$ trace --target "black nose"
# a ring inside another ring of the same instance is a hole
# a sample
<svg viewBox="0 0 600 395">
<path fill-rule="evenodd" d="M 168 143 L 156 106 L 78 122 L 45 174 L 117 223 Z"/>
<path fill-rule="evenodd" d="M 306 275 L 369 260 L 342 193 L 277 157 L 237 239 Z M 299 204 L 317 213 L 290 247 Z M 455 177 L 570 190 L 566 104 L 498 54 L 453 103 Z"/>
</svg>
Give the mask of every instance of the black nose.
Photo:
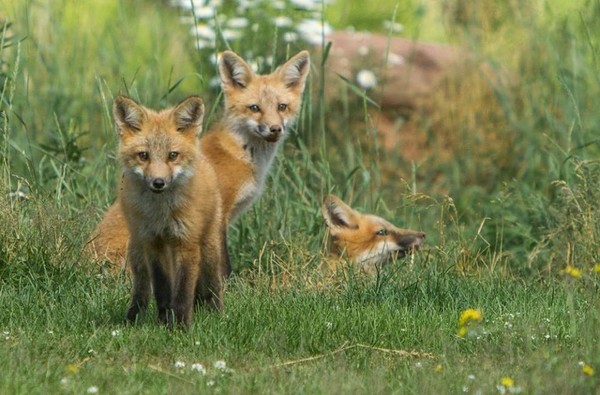
<svg viewBox="0 0 600 395">
<path fill-rule="evenodd" d="M 270 132 L 273 134 L 281 134 L 282 130 L 282 127 L 279 125 L 275 125 L 270 127 Z"/>
<path fill-rule="evenodd" d="M 166 184 L 165 180 L 161 178 L 157 178 L 152 181 L 152 188 L 157 191 L 158 191 L 162 190 L 165 186 Z"/>
</svg>

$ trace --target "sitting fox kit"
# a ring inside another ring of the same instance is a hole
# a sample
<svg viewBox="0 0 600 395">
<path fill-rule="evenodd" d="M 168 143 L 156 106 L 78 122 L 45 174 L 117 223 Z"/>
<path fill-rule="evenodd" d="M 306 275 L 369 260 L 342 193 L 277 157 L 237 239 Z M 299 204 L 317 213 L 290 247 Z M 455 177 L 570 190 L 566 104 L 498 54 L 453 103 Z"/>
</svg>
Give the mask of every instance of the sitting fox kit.
<svg viewBox="0 0 600 395">
<path fill-rule="evenodd" d="M 310 66 L 308 51 L 302 51 L 291 58 L 269 75 L 257 75 L 242 58 L 230 51 L 226 51 L 221 54 L 219 62 L 219 72 L 224 95 L 225 106 L 222 118 L 200 141 L 200 151 L 219 177 L 219 184 L 214 193 L 221 197 L 225 232 L 227 225 L 231 223 L 251 205 L 262 192 L 266 177 L 275 155 L 290 127 L 300 110 L 302 96 Z M 121 202 L 117 201 L 108 211 L 102 221 L 92 234 L 90 248 L 95 256 L 101 260 L 105 258 L 114 264 L 123 267 L 126 255 L 129 233 L 125 225 L 125 214 Z"/>
<path fill-rule="evenodd" d="M 201 301 L 218 310 L 222 309 L 224 258 L 226 254 L 222 237 L 223 220 L 219 196 L 215 192 L 217 188 L 217 178 L 213 169 L 201 153 L 199 144 L 204 108 L 202 100 L 194 96 L 186 99 L 173 108 L 157 112 L 144 107 L 127 97 L 119 96 L 114 103 L 113 112 L 120 143 L 118 155 L 123 174 L 119 200 L 130 237 L 128 252 L 133 283 L 131 302 L 126 315 L 127 321 L 134 321 L 148 305 L 153 289 L 160 322 L 171 325 L 176 324 L 187 328 L 190 324 L 195 301 Z"/>
<path fill-rule="evenodd" d="M 336 196 L 330 195 L 325 198 L 322 208 L 322 213 L 331 236 L 331 253 L 338 258 L 344 258 L 352 263 L 368 269 L 384 264 L 392 257 L 402 257 L 409 252 L 418 250 L 425 239 L 425 233 L 406 229 L 400 229 L 382 218 L 368 214 L 363 214 L 353 209 Z"/>
<path fill-rule="evenodd" d="M 221 194 L 223 198 L 224 211 L 228 222 L 232 222 L 251 205 L 262 192 L 267 174 L 278 149 L 300 110 L 302 97 L 309 68 L 309 55 L 307 51 L 300 52 L 270 74 L 266 75 L 257 75 L 243 59 L 231 51 L 226 51 L 221 54 L 219 65 L 219 72 L 224 95 L 224 114 L 222 119 L 202 140 L 202 150 L 217 169 L 218 174 L 228 175 L 221 180 Z"/>
</svg>

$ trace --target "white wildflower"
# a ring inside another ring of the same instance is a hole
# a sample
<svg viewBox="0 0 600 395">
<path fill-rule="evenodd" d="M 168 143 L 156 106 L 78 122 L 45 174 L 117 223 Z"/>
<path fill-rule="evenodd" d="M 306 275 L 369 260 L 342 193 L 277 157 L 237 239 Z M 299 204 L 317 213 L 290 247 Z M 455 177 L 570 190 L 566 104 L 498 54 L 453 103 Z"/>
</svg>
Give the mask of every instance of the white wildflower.
<svg viewBox="0 0 600 395">
<path fill-rule="evenodd" d="M 323 35 L 327 35 L 332 31 L 331 27 L 327 24 L 322 24 L 320 21 L 311 19 L 306 19 L 298 23 L 297 30 L 301 38 L 305 41 L 311 44 L 316 45 L 321 44 Z"/>
<path fill-rule="evenodd" d="M 92 387 L 87 388 L 87 393 L 90 394 L 94 394 L 98 393 L 99 390 L 98 387 L 94 386 L 90 386 Z"/>
<path fill-rule="evenodd" d="M 221 85 L 221 81 L 219 77 L 214 77 L 210 79 L 208 83 L 208 86 L 214 89 L 218 89 Z"/>
<path fill-rule="evenodd" d="M 181 369 L 185 367 L 186 366 L 184 362 L 182 361 L 176 361 L 174 365 L 175 367 L 176 368 Z"/>
<path fill-rule="evenodd" d="M 111 333 L 111 334 L 113 337 L 120 336 L 121 333 L 120 330 L 113 330 Z"/>
<path fill-rule="evenodd" d="M 214 368 L 221 370 L 225 370 L 227 369 L 226 362 L 223 360 L 219 360 L 214 362 Z"/>
<path fill-rule="evenodd" d="M 377 84 L 377 79 L 375 75 L 372 71 L 363 69 L 358 72 L 356 76 L 356 79 L 359 86 L 365 89 L 370 89 L 374 88 Z"/>
<path fill-rule="evenodd" d="M 401 32 L 404 30 L 404 26 L 402 24 L 395 22 L 386 20 L 383 23 L 384 28 L 389 31 L 397 33 Z"/>
<path fill-rule="evenodd" d="M 299 37 L 297 33 L 293 32 L 285 32 L 283 36 L 285 42 L 289 43 L 297 41 Z"/>
<path fill-rule="evenodd" d="M 227 21 L 227 26 L 233 29 L 242 29 L 247 27 L 249 23 L 248 19 L 240 17 L 235 17 L 237 18 L 232 18 Z"/>
<path fill-rule="evenodd" d="M 203 39 L 198 39 L 196 44 L 198 49 L 211 48 L 212 48 L 213 44 L 212 40 L 211 42 L 210 42 Z"/>
<path fill-rule="evenodd" d="M 318 10 L 320 6 L 320 1 L 308 0 L 291 0 L 292 5 L 299 8 L 306 10 Z"/>
<path fill-rule="evenodd" d="M 474 381 L 476 377 L 474 376 L 476 375 L 471 374 L 467 376 L 467 379 L 470 381 Z"/>
<path fill-rule="evenodd" d="M 202 6 L 204 7 L 199 7 L 194 9 L 194 15 L 195 15 L 197 19 L 209 19 L 213 18 L 215 14 L 215 10 L 213 7 L 207 6 Z"/>
<path fill-rule="evenodd" d="M 286 16 L 276 16 L 273 21 L 275 25 L 276 26 L 280 28 L 287 27 L 291 26 L 293 23 L 292 19 Z"/>
<path fill-rule="evenodd" d="M 191 32 L 194 37 L 198 37 L 203 38 L 207 40 L 214 40 L 216 36 L 214 29 L 210 26 L 206 24 L 198 24 L 192 28 L 192 32 Z"/>
<path fill-rule="evenodd" d="M 387 57 L 388 65 L 393 66 L 399 66 L 405 64 L 405 59 L 403 56 L 390 52 Z"/>
<path fill-rule="evenodd" d="M 235 40 L 236 40 L 242 37 L 242 33 L 240 31 L 231 29 L 226 29 L 222 31 L 223 38 L 228 41 Z"/>
<path fill-rule="evenodd" d="M 285 1 L 277 0 L 273 1 L 271 1 L 271 4 L 273 8 L 280 11 L 285 9 L 286 8 L 286 4 Z"/>
<path fill-rule="evenodd" d="M 203 365 L 199 363 L 195 363 L 191 365 L 191 370 L 195 371 L 203 375 L 206 375 L 207 371 Z"/>
<path fill-rule="evenodd" d="M 216 385 L 214 384 L 216 384 L 214 380 L 210 380 L 207 382 L 207 386 L 212 387 Z"/>
</svg>

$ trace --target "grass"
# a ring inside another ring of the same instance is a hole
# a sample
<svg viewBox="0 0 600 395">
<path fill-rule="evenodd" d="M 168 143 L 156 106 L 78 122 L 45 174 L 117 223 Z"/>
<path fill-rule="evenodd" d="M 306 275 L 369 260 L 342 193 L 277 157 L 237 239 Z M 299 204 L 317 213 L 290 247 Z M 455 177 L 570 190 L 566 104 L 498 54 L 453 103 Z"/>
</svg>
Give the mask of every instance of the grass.
<svg viewBox="0 0 600 395">
<path fill-rule="evenodd" d="M 276 161 L 263 197 L 231 230 L 229 239 L 235 274 L 228 283 L 223 316 L 198 311 L 190 332 L 169 331 L 153 322 L 153 311 L 136 327 L 122 324 L 131 286 L 126 275 L 107 274 L 80 252 L 88 235 L 115 197 L 118 168 L 114 160 L 115 138 L 109 111 L 114 94 L 127 93 L 154 107 L 169 105 L 189 94 L 202 93 L 214 118 L 218 114 L 219 98 L 208 82 L 215 66 L 195 48 L 187 27 L 178 22 L 178 10 L 151 1 L 119 2 L 0 2 L 10 24 L 4 32 L 0 53 L 1 196 L 0 261 L 0 393 L 135 393 L 195 392 L 255 393 L 598 393 L 600 301 L 599 297 L 598 136 L 600 117 L 595 107 L 599 91 L 597 1 L 582 1 L 567 10 L 542 1 L 535 12 L 509 4 L 495 12 L 492 2 L 461 9 L 462 2 L 448 2 L 452 13 L 434 9 L 398 10 L 399 21 L 414 14 L 409 36 L 441 36 L 433 20 L 444 14 L 445 39 L 465 46 L 504 78 L 493 86 L 474 70 L 467 81 L 448 81 L 434 99 L 433 110 L 407 118 L 426 139 L 420 160 L 411 162 L 372 143 L 375 133 L 365 109 L 372 110 L 365 98 L 351 94 L 336 103 L 324 103 L 319 84 L 320 58 L 314 54 L 311 82 L 300 120 Z M 363 211 L 375 212 L 404 227 L 424 229 L 428 235 L 425 251 L 395 263 L 371 279 L 349 269 L 328 275 L 321 272 L 324 230 L 319 205 L 329 191 L 338 194 Z M 331 10 L 336 26 L 346 23 L 381 29 L 375 9 L 362 21 L 351 7 Z M 254 53 L 283 55 L 304 47 L 300 44 L 282 46 L 272 37 L 252 37 Z M 467 308 L 481 309 L 483 320 L 470 326 L 466 337 L 458 336 L 458 316 Z M 597 370 L 593 375 L 584 374 L 580 361 Z M 567 265 L 579 269 L 582 277 L 565 272 Z M 206 375 L 191 368 L 202 363 Z M 227 369 L 216 368 L 224 360 Z"/>
</svg>

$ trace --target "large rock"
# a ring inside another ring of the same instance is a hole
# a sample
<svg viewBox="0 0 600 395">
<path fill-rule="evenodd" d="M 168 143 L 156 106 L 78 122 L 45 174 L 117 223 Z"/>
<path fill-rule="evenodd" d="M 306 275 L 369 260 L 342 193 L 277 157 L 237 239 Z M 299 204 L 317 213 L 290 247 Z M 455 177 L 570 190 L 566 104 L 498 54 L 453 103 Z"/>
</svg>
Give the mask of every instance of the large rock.
<svg viewBox="0 0 600 395">
<path fill-rule="evenodd" d="M 481 147 L 480 143 L 497 137 L 494 130 L 499 124 L 490 122 L 501 111 L 491 87 L 498 79 L 484 62 L 480 62 L 466 50 L 457 46 L 422 42 L 379 34 L 350 32 L 334 32 L 325 38 L 332 43 L 329 56 L 325 66 L 326 76 L 326 93 L 328 104 L 358 96 L 349 92 L 348 85 L 336 73 L 364 88 L 367 95 L 379 105 L 379 109 L 369 105 L 369 120 L 377 130 L 381 145 L 389 151 L 397 152 L 404 160 L 415 161 L 435 157 L 435 161 L 447 161 L 464 150 L 473 148 L 475 143 Z M 354 124 L 352 128 L 360 130 L 361 124 Z M 458 139 L 458 132 L 463 135 Z"/>
<path fill-rule="evenodd" d="M 466 51 L 456 46 L 428 43 L 378 34 L 351 32 L 335 32 L 327 36 L 325 40 L 333 43 L 326 66 L 327 70 L 337 73 L 358 84 L 357 77 L 362 70 L 373 72 L 377 82 L 375 87 L 368 89 L 368 94 L 385 109 L 402 109 L 413 111 L 426 104 L 442 80 L 453 74 L 464 65 L 468 57 Z M 335 95 L 337 79 L 329 74 L 328 93 Z"/>
</svg>

